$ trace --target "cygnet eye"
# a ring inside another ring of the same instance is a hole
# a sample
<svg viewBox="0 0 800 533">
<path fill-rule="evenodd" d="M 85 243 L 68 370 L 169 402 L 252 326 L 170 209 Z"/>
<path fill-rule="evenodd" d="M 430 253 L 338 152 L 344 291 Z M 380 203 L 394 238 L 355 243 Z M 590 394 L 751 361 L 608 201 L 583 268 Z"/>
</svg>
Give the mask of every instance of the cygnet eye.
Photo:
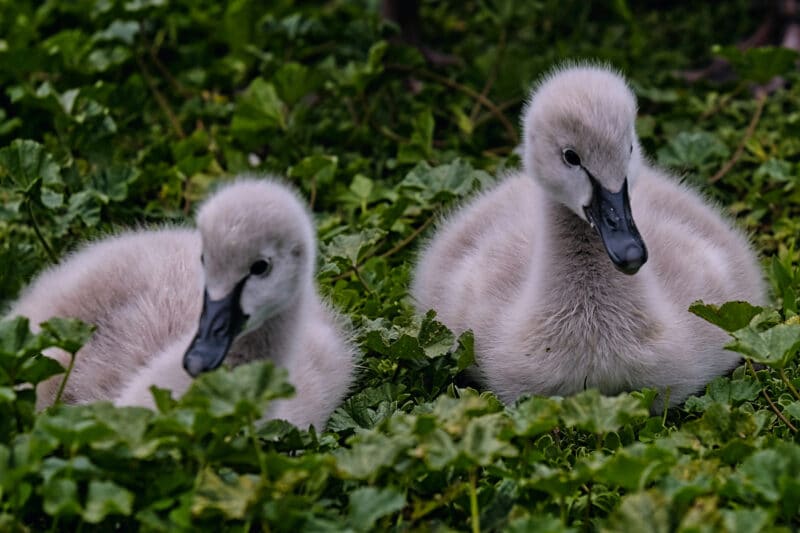
<svg viewBox="0 0 800 533">
<path fill-rule="evenodd" d="M 250 270 L 250 275 L 260 276 L 264 276 L 268 274 L 271 270 L 271 262 L 262 259 L 255 262 L 251 265 Z"/>
<path fill-rule="evenodd" d="M 581 166 L 581 160 L 578 154 L 574 150 L 567 148 L 562 151 L 562 158 L 565 163 L 571 166 Z"/>
</svg>

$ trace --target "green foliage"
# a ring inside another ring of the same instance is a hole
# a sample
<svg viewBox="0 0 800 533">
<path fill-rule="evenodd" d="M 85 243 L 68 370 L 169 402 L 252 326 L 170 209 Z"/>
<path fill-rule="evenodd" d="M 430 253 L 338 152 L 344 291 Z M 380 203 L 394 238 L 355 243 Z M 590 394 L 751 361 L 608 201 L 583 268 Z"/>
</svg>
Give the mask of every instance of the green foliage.
<svg viewBox="0 0 800 533">
<path fill-rule="evenodd" d="M 377 2 L 333 0 L 325 3 L 185 0 L 19 0 L 0 4 L 0 305 L 7 305 L 30 278 L 82 242 L 126 225 L 188 221 L 195 204 L 225 176 L 240 172 L 267 172 L 286 177 L 310 200 L 320 236 L 319 286 L 352 319 L 363 358 L 357 385 L 325 427 L 302 431 L 282 421 L 260 420 L 271 401 L 293 393 L 282 372 L 265 363 L 205 375 L 179 400 L 155 388 L 156 411 L 97 404 L 35 410 L 35 385 L 47 379 L 63 380 L 65 370 L 41 352 L 57 349 L 75 355 L 92 328 L 71 320 L 50 320 L 33 334 L 23 317 L 0 322 L 0 530 L 293 531 L 443 530 L 576 531 L 790 531 L 800 527 L 798 320 L 800 203 L 796 54 L 776 47 L 741 51 L 734 44 L 759 23 L 750 1 L 652 4 L 638 1 L 422 2 L 422 38 L 426 45 L 457 58 L 451 66 L 428 65 L 418 49 L 397 43 L 398 27 L 379 18 Z M 531 82 L 564 57 L 606 60 L 628 73 L 641 105 L 637 128 L 646 152 L 716 199 L 754 238 L 773 288 L 774 303 L 697 302 L 690 311 L 731 334 L 730 348 L 749 361 L 662 417 L 649 416 L 654 392 L 645 390 L 608 398 L 589 390 L 570 398 L 524 398 L 509 407 L 468 385 L 475 344 L 471 332 L 456 336 L 429 314 L 417 317 L 406 293 L 416 250 L 440 215 L 519 165 L 517 120 Z M 675 72 L 704 64 L 715 54 L 729 58 L 739 78 L 729 85 L 685 84 Z M 749 85 L 779 75 L 791 83 L 760 104 L 750 96 Z M 736 164 L 710 181 L 735 156 Z"/>
</svg>

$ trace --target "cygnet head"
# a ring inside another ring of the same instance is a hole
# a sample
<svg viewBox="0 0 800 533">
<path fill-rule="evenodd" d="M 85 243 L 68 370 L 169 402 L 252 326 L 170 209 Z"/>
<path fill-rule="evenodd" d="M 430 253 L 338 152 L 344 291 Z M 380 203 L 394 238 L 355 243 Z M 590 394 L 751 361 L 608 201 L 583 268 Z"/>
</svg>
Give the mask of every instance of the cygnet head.
<svg viewBox="0 0 800 533">
<path fill-rule="evenodd" d="M 635 96 L 623 78 L 608 68 L 592 65 L 573 65 L 555 69 L 543 79 L 533 91 L 524 112 L 524 165 L 526 173 L 535 179 L 554 198 L 596 229 L 614 265 L 625 274 L 635 274 L 647 259 L 647 250 L 633 220 L 629 200 L 629 188 L 633 188 L 643 162 L 635 127 L 637 106 Z"/>
<path fill-rule="evenodd" d="M 266 179 L 241 178 L 216 192 L 201 205 L 196 221 L 202 238 L 202 260 L 205 286 L 203 307 L 197 334 L 184 357 L 184 367 L 193 376 L 220 365 L 233 341 L 241 332 L 246 322 L 248 331 L 254 329 L 297 303 L 312 282 L 315 253 L 315 240 L 311 217 L 299 197 L 284 184 Z"/>
</svg>

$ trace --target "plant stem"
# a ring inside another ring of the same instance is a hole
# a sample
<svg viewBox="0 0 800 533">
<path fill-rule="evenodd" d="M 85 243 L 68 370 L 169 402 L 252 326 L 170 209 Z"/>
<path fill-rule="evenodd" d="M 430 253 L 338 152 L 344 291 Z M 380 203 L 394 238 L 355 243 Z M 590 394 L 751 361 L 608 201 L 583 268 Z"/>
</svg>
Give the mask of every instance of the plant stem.
<svg viewBox="0 0 800 533">
<path fill-rule="evenodd" d="M 666 427 L 666 423 L 669 405 L 669 401 L 670 397 L 671 389 L 669 386 L 666 390 L 664 405 L 664 411 L 662 417 L 662 427 Z"/>
<path fill-rule="evenodd" d="M 771 408 L 776 414 L 787 426 L 791 431 L 795 433 L 798 431 L 776 406 L 767 392 L 765 387 L 760 381 L 750 359 L 746 357 L 746 364 L 751 373 L 761 387 L 761 391 Z"/>
<path fill-rule="evenodd" d="M 46 253 L 53 264 L 58 264 L 59 262 L 57 257 L 49 244 L 41 232 L 33 210 L 32 205 L 30 200 L 26 200 L 29 215 L 36 235 L 43 247 Z"/>
<path fill-rule="evenodd" d="M 763 111 L 767 98 L 766 92 L 760 92 L 757 97 L 757 106 L 745 133 L 733 155 L 714 176 L 710 178 L 709 182 L 714 183 L 726 175 L 735 165 L 744 152 L 746 142 L 750 139 L 754 133 Z"/>
<path fill-rule="evenodd" d="M 592 484 L 590 483 L 586 485 L 587 497 L 587 502 L 585 510 L 584 520 L 584 524 L 583 531 L 590 531 L 590 522 L 592 499 L 591 501 L 592 489 Z"/>
<path fill-rule="evenodd" d="M 792 393 L 794 397 L 798 400 L 800 400 L 800 394 L 788 378 L 785 373 L 785 369 L 781 367 L 779 371 L 781 378 L 788 387 Z"/>
<path fill-rule="evenodd" d="M 497 78 L 499 68 L 506 46 L 507 35 L 504 27 L 500 32 L 499 41 L 495 54 L 495 58 L 490 71 L 488 75 L 481 94 L 483 98 L 487 98 L 488 94 Z M 481 100 L 476 100 L 471 111 L 469 118 L 470 122 L 474 124 L 481 107 Z"/>
<path fill-rule="evenodd" d="M 361 275 L 358 265 L 353 264 L 351 267 L 352 272 L 354 273 L 357 279 L 365 289 L 370 296 L 374 294 Z"/>
<path fill-rule="evenodd" d="M 450 486 L 444 493 L 441 498 L 430 500 L 420 509 L 415 509 L 412 513 L 410 519 L 412 523 L 417 521 L 445 505 L 450 503 L 464 492 L 464 490 L 468 490 L 468 483 L 459 483 L 461 484 Z"/>
<path fill-rule="evenodd" d="M 415 239 L 436 219 L 436 215 L 433 215 L 426 220 L 421 226 L 416 229 L 409 235 L 392 248 L 379 256 L 382 258 L 386 258 L 391 256 L 400 251 Z"/>
<path fill-rule="evenodd" d="M 74 366 L 75 358 L 76 358 L 73 352 L 70 356 L 70 361 L 63 378 L 59 386 L 53 405 L 57 405 L 61 400 L 62 395 L 64 391 L 67 381 L 70 376 Z"/>
<path fill-rule="evenodd" d="M 167 100 L 157 87 L 155 82 L 141 57 L 136 53 L 135 58 L 142 76 L 153 95 L 158 105 L 166 117 L 176 134 L 181 139 L 185 139 L 186 135 L 177 117 L 170 106 Z"/>
<path fill-rule="evenodd" d="M 471 515 L 471 527 L 472 533 L 480 533 L 480 520 L 476 484 L 476 474 L 474 469 L 470 472 L 469 495 Z"/>
<path fill-rule="evenodd" d="M 445 86 L 462 92 L 475 99 L 488 109 L 491 113 L 503 126 L 510 141 L 515 145 L 519 143 L 519 138 L 516 129 L 495 103 L 475 90 L 458 82 L 444 76 L 431 72 L 423 70 L 419 70 L 409 66 L 400 64 L 386 64 L 387 69 L 403 71 L 407 72 L 411 71 L 421 76 L 437 82 Z"/>
<path fill-rule="evenodd" d="M 266 460 L 259 442 L 256 437 L 253 419 L 251 415 L 248 419 L 248 429 L 255 452 L 259 463 L 262 485 L 262 486 L 266 486 L 268 481 L 267 475 Z"/>
</svg>

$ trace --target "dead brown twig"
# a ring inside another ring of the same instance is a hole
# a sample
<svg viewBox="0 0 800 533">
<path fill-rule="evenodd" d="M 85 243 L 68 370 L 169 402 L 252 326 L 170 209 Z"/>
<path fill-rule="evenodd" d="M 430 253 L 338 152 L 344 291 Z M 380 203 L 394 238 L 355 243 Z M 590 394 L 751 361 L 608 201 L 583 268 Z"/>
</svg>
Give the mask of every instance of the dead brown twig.
<svg viewBox="0 0 800 533">
<path fill-rule="evenodd" d="M 487 97 L 473 89 L 454 80 L 426 70 L 421 70 L 401 64 L 387 64 L 386 68 L 400 71 L 411 72 L 422 77 L 427 78 L 447 87 L 460 91 L 476 100 L 489 110 L 492 115 L 499 121 L 506 131 L 507 137 L 516 145 L 520 141 L 515 127 L 498 107 L 498 106 Z"/>
<path fill-rule="evenodd" d="M 714 176 L 710 178 L 709 182 L 714 183 L 718 181 L 728 173 L 735 165 L 744 153 L 745 145 L 754 133 L 764 109 L 767 98 L 766 92 L 760 92 L 756 97 L 757 106 L 743 137 L 733 155 Z"/>
</svg>

